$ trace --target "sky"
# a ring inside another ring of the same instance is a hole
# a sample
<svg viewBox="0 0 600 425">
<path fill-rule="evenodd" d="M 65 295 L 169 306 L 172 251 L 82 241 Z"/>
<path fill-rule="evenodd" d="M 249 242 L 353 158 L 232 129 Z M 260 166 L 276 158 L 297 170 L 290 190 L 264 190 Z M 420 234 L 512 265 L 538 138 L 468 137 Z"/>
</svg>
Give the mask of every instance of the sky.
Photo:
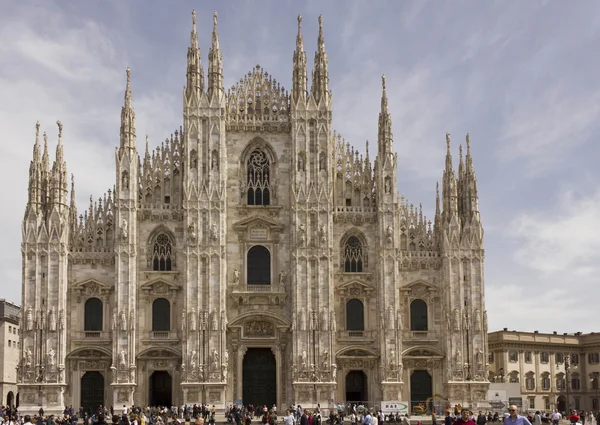
<svg viewBox="0 0 600 425">
<path fill-rule="evenodd" d="M 600 298 L 600 169 L 596 165 L 600 156 L 600 85 L 598 81 L 600 34 L 600 3 L 592 1 L 567 2 L 555 1 L 326 1 L 104 1 L 0 0 L 0 154 L 0 178 L 4 183 L 4 201 L 0 213 L 0 296 L 20 304 L 21 268 L 21 225 L 27 198 L 28 169 L 38 120 L 48 133 L 52 159 L 57 140 L 57 118 L 64 124 L 63 141 L 68 171 L 74 174 L 79 211 L 114 185 L 114 148 L 119 145 L 119 127 L 126 68 L 130 66 L 138 142 L 148 133 L 151 149 L 182 125 L 182 98 L 193 8 L 197 11 L 199 40 L 203 63 L 207 68 L 214 10 L 218 12 L 219 39 L 223 55 L 225 87 L 229 87 L 258 64 L 290 90 L 298 13 L 303 15 L 303 32 L 310 73 L 317 44 L 319 14 L 323 15 L 325 43 L 329 59 L 330 88 L 333 94 L 333 127 L 360 150 L 368 139 L 376 143 L 381 91 L 381 75 L 385 73 L 394 135 L 394 148 L 398 155 L 398 189 L 411 203 L 422 203 L 427 216 L 433 217 L 436 181 L 441 180 L 446 146 L 445 133 L 450 131 L 455 167 L 458 161 L 458 146 L 469 132 L 485 234 L 485 288 L 490 330 L 597 332 L 597 302 Z"/>
</svg>

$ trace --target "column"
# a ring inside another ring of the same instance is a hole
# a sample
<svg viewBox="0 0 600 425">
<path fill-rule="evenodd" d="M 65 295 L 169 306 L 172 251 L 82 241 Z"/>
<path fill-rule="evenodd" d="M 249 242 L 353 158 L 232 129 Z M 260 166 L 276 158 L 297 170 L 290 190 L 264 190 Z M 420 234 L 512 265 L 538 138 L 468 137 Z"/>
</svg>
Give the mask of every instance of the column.
<svg viewBox="0 0 600 425">
<path fill-rule="evenodd" d="M 236 380 L 237 384 L 236 393 L 236 399 L 243 399 L 243 359 L 245 354 L 248 348 L 242 345 L 239 348 L 237 352 L 237 359 L 236 370 L 237 378 Z"/>
<path fill-rule="evenodd" d="M 281 373 L 282 364 L 281 363 L 281 351 L 278 345 L 274 345 L 271 349 L 275 357 L 276 363 L 276 400 L 277 406 L 280 406 L 282 388 Z"/>
</svg>

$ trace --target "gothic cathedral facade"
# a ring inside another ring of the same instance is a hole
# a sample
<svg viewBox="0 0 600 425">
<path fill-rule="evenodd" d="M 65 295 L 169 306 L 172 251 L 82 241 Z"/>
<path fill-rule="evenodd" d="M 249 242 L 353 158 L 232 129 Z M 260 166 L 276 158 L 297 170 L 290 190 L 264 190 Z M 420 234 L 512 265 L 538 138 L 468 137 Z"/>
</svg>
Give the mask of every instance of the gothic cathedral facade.
<svg viewBox="0 0 600 425">
<path fill-rule="evenodd" d="M 61 411 L 64 406 L 178 405 L 207 402 L 221 408 L 230 402 L 306 406 L 345 402 L 407 401 L 423 405 L 434 395 L 452 404 L 480 406 L 487 394 L 487 317 L 484 305 L 484 250 L 476 183 L 467 134 L 465 160 L 461 153 L 457 176 L 453 170 L 449 134 L 441 192 L 437 191 L 434 223 L 397 192 L 397 155 L 393 151 L 392 127 L 384 78 L 374 161 L 367 144 L 364 157 L 332 130 L 332 100 L 321 16 L 310 88 L 299 16 L 290 94 L 257 65 L 227 92 L 223 86 L 223 63 L 215 16 L 205 80 L 194 14 L 187 60 L 187 83 L 183 93 L 183 126 L 152 151 L 139 154 L 129 68 L 121 117 L 120 142 L 115 154 L 115 187 L 78 215 L 73 180 L 70 185 L 63 153 L 63 126 L 59 121 L 56 157 L 50 168 L 47 133 L 40 148 L 40 124 L 37 128 L 29 177 L 29 194 L 22 230 L 22 312 L 21 357 L 18 370 L 21 411 Z"/>
</svg>

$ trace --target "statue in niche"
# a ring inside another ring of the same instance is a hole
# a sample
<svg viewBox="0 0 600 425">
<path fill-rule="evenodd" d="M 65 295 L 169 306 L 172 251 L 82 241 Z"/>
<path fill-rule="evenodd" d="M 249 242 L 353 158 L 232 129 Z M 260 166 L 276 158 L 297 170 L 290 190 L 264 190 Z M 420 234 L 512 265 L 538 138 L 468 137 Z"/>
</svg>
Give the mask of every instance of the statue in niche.
<svg viewBox="0 0 600 425">
<path fill-rule="evenodd" d="M 469 325 L 469 321 L 467 313 L 465 312 L 463 315 L 463 330 L 469 330 L 470 326 Z"/>
<path fill-rule="evenodd" d="M 296 330 L 296 326 L 297 316 L 295 312 L 292 313 L 291 329 L 292 331 Z"/>
<path fill-rule="evenodd" d="M 184 309 L 181 313 L 181 330 L 184 331 L 186 330 L 187 319 L 187 315 Z"/>
<path fill-rule="evenodd" d="M 325 243 L 326 241 L 326 234 L 325 225 L 321 225 L 319 229 L 319 234 L 321 243 Z"/>
<path fill-rule="evenodd" d="M 122 186 L 125 190 L 129 190 L 129 175 L 127 171 L 124 171 L 122 174 Z"/>
<path fill-rule="evenodd" d="M 300 330 L 304 331 L 305 329 L 306 331 L 306 312 L 304 307 L 302 307 L 302 309 L 300 311 Z"/>
<path fill-rule="evenodd" d="M 476 351 L 475 357 L 476 359 L 476 364 L 480 369 L 483 363 L 482 361 L 483 359 L 483 354 L 481 349 L 479 347 Z"/>
<path fill-rule="evenodd" d="M 197 169 L 197 161 L 198 163 L 197 152 L 194 150 L 192 150 L 190 154 L 190 168 L 193 169 Z"/>
<path fill-rule="evenodd" d="M 391 192 L 391 181 L 389 177 L 386 177 L 385 180 L 385 192 L 386 194 L 390 194 Z"/>
<path fill-rule="evenodd" d="M 306 227 L 304 224 L 300 224 L 299 229 L 299 240 L 301 245 L 303 245 L 305 243 L 306 239 Z"/>
<path fill-rule="evenodd" d="M 31 307 L 27 308 L 25 324 L 26 326 L 26 330 L 29 331 L 33 330 L 34 324 L 33 311 Z"/>
<path fill-rule="evenodd" d="M 229 360 L 229 356 L 228 349 L 225 349 L 224 353 L 223 362 L 224 364 L 228 364 Z"/>
<path fill-rule="evenodd" d="M 135 322 L 136 324 L 135 318 L 135 314 L 133 310 L 133 308 L 130 312 L 130 316 L 129 320 L 130 330 L 135 330 Z"/>
<path fill-rule="evenodd" d="M 403 327 L 402 314 L 400 310 L 398 310 L 397 313 L 397 323 L 396 321 L 397 329 L 399 330 L 403 330 Z"/>
<path fill-rule="evenodd" d="M 331 310 L 333 311 L 330 311 L 330 330 L 332 331 L 336 331 L 336 322 L 335 311 Z"/>
<path fill-rule="evenodd" d="M 31 368 L 32 360 L 32 353 L 30 349 L 28 348 L 24 350 L 25 367 L 29 368 L 30 366 Z"/>
<path fill-rule="evenodd" d="M 222 381 L 226 381 L 228 376 L 228 365 L 225 363 L 224 362 L 221 366 L 221 377 Z"/>
<path fill-rule="evenodd" d="M 279 284 L 282 285 L 285 283 L 286 274 L 285 270 L 281 270 L 279 274 Z"/>
<path fill-rule="evenodd" d="M 50 348 L 49 352 L 48 350 L 47 358 L 48 366 L 52 368 L 53 367 L 55 366 L 55 350 L 52 348 Z"/>
<path fill-rule="evenodd" d="M 128 225 L 127 220 L 123 219 L 120 228 L 120 235 L 123 240 L 126 240 L 128 237 Z"/>
<path fill-rule="evenodd" d="M 212 155 L 211 166 L 211 170 L 216 171 L 220 170 L 219 169 L 219 165 L 218 154 L 216 151 L 213 151 Z"/>
<path fill-rule="evenodd" d="M 195 241 L 197 237 L 196 230 L 196 224 L 193 222 L 191 222 L 188 227 L 188 236 L 191 241 Z"/>
<path fill-rule="evenodd" d="M 234 269 L 233 272 L 233 283 L 235 284 L 239 284 L 240 276 L 240 272 L 236 269 Z"/>
<path fill-rule="evenodd" d="M 475 331 L 481 331 L 481 318 L 479 310 L 475 310 L 474 317 L 474 325 Z"/>
<path fill-rule="evenodd" d="M 327 350 L 326 349 L 323 353 L 323 367 L 324 369 L 328 368 L 329 362 L 329 351 Z"/>
<path fill-rule="evenodd" d="M 49 330 L 52 331 L 56 331 L 56 314 L 54 306 L 50 309 L 48 320 L 49 326 Z"/>
<path fill-rule="evenodd" d="M 401 361 L 398 365 L 398 373 L 400 381 L 402 381 L 403 365 L 403 364 Z"/>
<path fill-rule="evenodd" d="M 455 353 L 455 366 L 456 368 L 460 368 L 462 364 L 461 358 L 461 354 L 460 350 L 457 349 Z"/>
<path fill-rule="evenodd" d="M 458 309 L 455 309 L 454 312 L 454 331 L 460 331 L 460 314 Z"/>
<path fill-rule="evenodd" d="M 300 362 L 303 369 L 306 369 L 307 367 L 307 354 L 305 350 L 303 350 L 300 357 Z"/>
<path fill-rule="evenodd" d="M 389 225 L 386 230 L 387 241 L 388 243 L 392 243 L 393 237 L 393 230 L 391 225 Z"/>
<path fill-rule="evenodd" d="M 218 237 L 217 226 L 215 223 L 212 223 L 210 229 L 210 235 L 212 240 L 215 241 L 216 241 Z"/>
<path fill-rule="evenodd" d="M 392 368 L 395 366 L 395 361 L 396 353 L 394 349 L 391 349 L 389 355 L 389 367 Z"/>
<path fill-rule="evenodd" d="M 125 350 L 123 349 L 122 348 L 119 354 L 119 363 L 121 367 L 126 367 L 127 363 L 127 359 Z"/>
<path fill-rule="evenodd" d="M 216 349 L 214 347 L 211 354 L 213 369 L 215 369 L 215 371 L 218 367 L 219 361 L 219 355 Z"/>
<path fill-rule="evenodd" d="M 120 330 L 122 331 L 126 331 L 127 329 L 127 319 L 126 315 L 125 310 L 121 310 L 119 320 L 120 318 Z"/>
<path fill-rule="evenodd" d="M 336 381 L 337 373 L 337 366 L 334 362 L 332 365 L 332 375 L 333 381 Z"/>
<path fill-rule="evenodd" d="M 197 325 L 197 317 L 196 312 L 194 308 L 192 308 L 189 318 L 189 329 L 192 331 L 196 331 Z"/>
<path fill-rule="evenodd" d="M 319 169 L 320 171 L 324 171 L 326 167 L 325 162 L 325 154 L 322 152 L 321 151 L 319 158 Z"/>
<path fill-rule="evenodd" d="M 305 165 L 303 153 L 298 156 L 298 171 L 305 171 Z"/>
<path fill-rule="evenodd" d="M 191 354 L 190 365 L 191 369 L 194 370 L 196 369 L 197 363 L 197 359 L 198 355 L 196 350 L 193 350 Z"/>
<path fill-rule="evenodd" d="M 59 328 L 60 330 L 64 330 L 65 328 L 65 314 L 63 309 L 61 309 L 59 313 Z"/>
<path fill-rule="evenodd" d="M 116 310 L 114 310 L 113 313 L 112 326 L 112 330 L 117 330 L 118 328 L 118 314 Z"/>
</svg>

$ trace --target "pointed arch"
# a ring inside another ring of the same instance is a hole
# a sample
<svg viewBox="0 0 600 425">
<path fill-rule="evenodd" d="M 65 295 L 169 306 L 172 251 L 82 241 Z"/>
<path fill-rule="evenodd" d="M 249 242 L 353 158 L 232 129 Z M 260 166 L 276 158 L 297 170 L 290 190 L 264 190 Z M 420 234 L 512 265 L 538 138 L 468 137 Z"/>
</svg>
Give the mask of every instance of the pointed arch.
<svg viewBox="0 0 600 425">
<path fill-rule="evenodd" d="M 147 264 L 155 271 L 171 271 L 176 264 L 176 239 L 174 233 L 167 227 L 161 224 L 154 228 L 148 237 L 147 256 Z"/>
<path fill-rule="evenodd" d="M 347 231 L 342 237 L 340 241 L 340 262 L 343 272 L 350 273 L 360 273 L 365 271 L 368 266 L 368 247 L 366 238 L 360 230 L 354 228 Z"/>
<path fill-rule="evenodd" d="M 271 199 L 275 197 L 272 184 L 274 180 L 275 165 L 275 154 L 271 146 L 261 138 L 254 138 L 247 146 L 242 153 L 240 169 L 244 171 L 245 180 L 242 191 L 246 193 L 246 204 L 266 206 L 271 205 Z"/>
</svg>

